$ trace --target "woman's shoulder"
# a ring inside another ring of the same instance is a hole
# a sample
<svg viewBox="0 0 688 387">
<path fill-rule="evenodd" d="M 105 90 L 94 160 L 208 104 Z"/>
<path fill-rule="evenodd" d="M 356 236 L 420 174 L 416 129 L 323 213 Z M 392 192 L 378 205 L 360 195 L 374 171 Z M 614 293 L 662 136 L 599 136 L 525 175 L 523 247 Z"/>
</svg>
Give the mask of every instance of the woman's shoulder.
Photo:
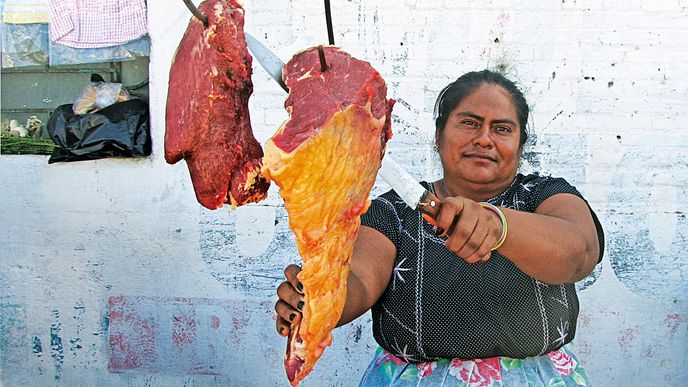
<svg viewBox="0 0 688 387">
<path fill-rule="evenodd" d="M 519 173 L 516 177 L 512 186 L 518 190 L 529 192 L 536 192 L 540 190 L 553 188 L 555 189 L 560 189 L 567 191 L 571 189 L 575 189 L 565 178 L 548 175 L 542 175 L 536 172 L 534 172 L 526 175 Z"/>
<path fill-rule="evenodd" d="M 547 198 L 560 193 L 570 193 L 582 197 L 575 187 L 570 184 L 563 177 L 555 177 L 548 175 L 542 175 L 538 173 L 523 174 L 519 173 L 514 180 L 510 187 L 503 193 L 490 201 L 494 203 L 517 209 L 529 210 L 533 210 Z"/>
<path fill-rule="evenodd" d="M 526 174 L 518 173 L 515 180 L 522 182 L 546 182 L 554 180 L 566 180 L 562 177 L 559 177 L 546 174 L 542 174 L 538 172 L 533 172 Z"/>
</svg>

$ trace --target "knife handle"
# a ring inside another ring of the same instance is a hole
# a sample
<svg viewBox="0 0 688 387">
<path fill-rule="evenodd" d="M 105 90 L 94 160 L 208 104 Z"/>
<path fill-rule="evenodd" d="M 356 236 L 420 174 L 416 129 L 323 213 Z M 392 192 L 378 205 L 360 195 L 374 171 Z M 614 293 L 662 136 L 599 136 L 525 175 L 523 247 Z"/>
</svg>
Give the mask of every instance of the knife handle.
<svg viewBox="0 0 688 387">
<path fill-rule="evenodd" d="M 428 190 L 426 190 L 425 193 L 420 200 L 416 209 L 426 216 L 424 216 L 431 224 L 435 225 L 434 221 L 439 213 L 441 202 L 439 198 Z M 428 219 L 428 216 L 432 220 Z"/>
</svg>

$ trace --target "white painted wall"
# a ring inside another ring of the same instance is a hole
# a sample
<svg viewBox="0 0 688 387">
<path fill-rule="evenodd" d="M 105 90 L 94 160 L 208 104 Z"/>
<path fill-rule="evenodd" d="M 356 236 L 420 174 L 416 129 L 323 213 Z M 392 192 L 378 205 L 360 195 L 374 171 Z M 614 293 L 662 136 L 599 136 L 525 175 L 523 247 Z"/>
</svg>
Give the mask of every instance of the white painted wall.
<svg viewBox="0 0 688 387">
<path fill-rule="evenodd" d="M 437 92 L 447 83 L 468 70 L 500 66 L 521 83 L 533 108 L 532 139 L 523 168 L 565 177 L 585 194 L 605 226 L 607 241 L 605 261 L 580 287 L 581 315 L 575 348 L 596 386 L 685 386 L 688 382 L 688 260 L 684 257 L 688 236 L 684 199 L 688 193 L 688 71 L 688 0 L 574 1 L 382 1 L 351 0 L 332 2 L 336 44 L 373 65 L 388 82 L 390 97 L 397 99 L 389 152 L 418 178 L 435 179 L 440 171 L 430 148 L 433 133 L 432 108 Z M 150 82 L 153 155 L 145 160 L 102 160 L 48 165 L 44 156 L 0 156 L 0 292 L 0 386 L 116 386 L 287 386 L 280 360 L 286 343 L 274 331 L 272 306 L 283 266 L 298 259 L 277 192 L 272 188 L 267 201 L 235 210 L 206 211 L 196 203 L 185 163 L 169 166 L 163 159 L 164 109 L 170 60 L 190 17 L 181 1 L 148 0 L 151 41 Z M 284 60 L 300 49 L 327 42 L 322 2 L 310 0 L 245 0 L 247 30 L 267 40 Z M 336 332 L 335 339 L 303 386 L 355 386 L 375 346 L 367 315 Z M 256 136 L 263 143 L 286 117 L 281 91 L 255 62 L 251 116 Z M 387 190 L 384 183 L 377 184 L 373 195 Z"/>
</svg>

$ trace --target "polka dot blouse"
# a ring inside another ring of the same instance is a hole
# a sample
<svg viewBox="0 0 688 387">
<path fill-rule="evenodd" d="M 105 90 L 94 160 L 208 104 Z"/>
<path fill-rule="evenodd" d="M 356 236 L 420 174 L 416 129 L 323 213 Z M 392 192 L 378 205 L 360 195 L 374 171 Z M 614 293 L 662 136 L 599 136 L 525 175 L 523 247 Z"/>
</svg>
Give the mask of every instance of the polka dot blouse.
<svg viewBox="0 0 688 387">
<path fill-rule="evenodd" d="M 446 249 L 444 240 L 435 235 L 432 226 L 423 220 L 420 213 L 408 207 L 393 190 L 374 199 L 367 213 L 362 216 L 362 224 L 380 231 L 395 244 L 397 251 L 395 266 L 387 289 L 372 309 L 374 336 L 378 344 L 394 355 L 408 362 L 419 362 L 448 358 L 470 359 L 503 356 L 518 358 L 541 355 L 559 348 L 572 340 L 575 334 L 579 305 L 574 284 L 548 285 L 526 275 L 505 257 L 495 251 L 486 263 L 468 264 Z M 507 190 L 488 202 L 503 207 L 532 213 L 546 199 L 559 193 L 570 193 L 582 197 L 580 193 L 563 179 L 519 174 Z M 598 231 L 601 259 L 604 245 L 603 232 L 598 220 L 591 210 Z M 422 182 L 427 189 L 434 191 L 432 184 Z"/>
</svg>

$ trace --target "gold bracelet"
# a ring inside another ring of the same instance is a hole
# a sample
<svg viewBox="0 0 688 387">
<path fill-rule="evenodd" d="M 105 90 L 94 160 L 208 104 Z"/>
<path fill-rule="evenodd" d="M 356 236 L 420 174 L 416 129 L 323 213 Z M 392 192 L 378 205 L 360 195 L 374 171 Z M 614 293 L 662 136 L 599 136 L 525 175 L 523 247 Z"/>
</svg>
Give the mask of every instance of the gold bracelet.
<svg viewBox="0 0 688 387">
<path fill-rule="evenodd" d="M 479 204 L 484 208 L 488 209 L 492 211 L 499 216 L 502 226 L 502 233 L 500 238 L 496 244 L 491 248 L 492 251 L 496 250 L 502 246 L 506 239 L 508 230 L 508 225 L 507 220 L 503 212 L 496 206 L 490 203 L 486 202 L 480 202 Z"/>
</svg>

